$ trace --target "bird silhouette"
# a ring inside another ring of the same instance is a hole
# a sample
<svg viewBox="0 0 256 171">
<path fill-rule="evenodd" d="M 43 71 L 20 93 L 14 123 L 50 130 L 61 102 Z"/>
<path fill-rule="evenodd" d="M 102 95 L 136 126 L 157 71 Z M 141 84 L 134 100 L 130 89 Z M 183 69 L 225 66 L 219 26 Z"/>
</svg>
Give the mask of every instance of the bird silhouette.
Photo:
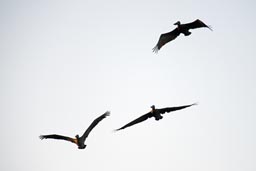
<svg viewBox="0 0 256 171">
<path fill-rule="evenodd" d="M 173 30 L 172 31 L 167 33 L 161 34 L 157 44 L 156 45 L 152 50 L 153 50 L 153 52 L 157 53 L 161 48 L 163 46 L 167 43 L 177 38 L 181 33 L 185 35 L 186 36 L 188 36 L 192 33 L 188 30 L 204 27 L 209 28 L 211 31 L 212 29 L 212 28 L 201 21 L 201 20 L 198 19 L 190 23 L 185 24 L 181 24 L 180 21 L 177 21 L 177 22 L 173 24 L 178 26 Z"/>
<path fill-rule="evenodd" d="M 195 103 L 193 104 L 188 105 L 173 107 L 168 107 L 164 108 L 156 109 L 154 105 L 151 106 L 152 110 L 149 112 L 141 116 L 125 125 L 118 129 L 115 129 L 115 131 L 118 131 L 126 128 L 139 123 L 144 121 L 148 119 L 149 118 L 154 117 L 156 121 L 157 121 L 163 118 L 164 117 L 160 114 L 163 114 L 171 112 L 178 110 L 180 110 L 197 104 Z"/>
<path fill-rule="evenodd" d="M 78 149 L 82 149 L 86 148 L 86 145 L 84 143 L 86 139 L 92 130 L 99 122 L 105 118 L 110 115 L 110 112 L 108 111 L 106 112 L 94 120 L 84 133 L 80 138 L 79 135 L 76 135 L 75 138 L 72 138 L 65 136 L 55 134 L 45 135 L 40 135 L 39 138 L 43 140 L 44 139 L 51 139 L 64 140 L 74 143 L 78 146 Z"/>
</svg>

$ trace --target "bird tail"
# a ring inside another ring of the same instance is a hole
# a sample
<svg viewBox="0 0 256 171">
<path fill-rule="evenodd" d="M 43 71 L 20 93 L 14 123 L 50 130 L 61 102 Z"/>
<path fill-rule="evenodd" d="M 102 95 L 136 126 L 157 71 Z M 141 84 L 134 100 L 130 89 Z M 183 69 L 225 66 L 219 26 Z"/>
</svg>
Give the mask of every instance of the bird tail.
<svg viewBox="0 0 256 171">
<path fill-rule="evenodd" d="M 155 117 L 155 121 L 156 119 L 157 121 L 162 119 L 163 118 L 160 114 L 158 115 L 153 116 Z"/>
</svg>

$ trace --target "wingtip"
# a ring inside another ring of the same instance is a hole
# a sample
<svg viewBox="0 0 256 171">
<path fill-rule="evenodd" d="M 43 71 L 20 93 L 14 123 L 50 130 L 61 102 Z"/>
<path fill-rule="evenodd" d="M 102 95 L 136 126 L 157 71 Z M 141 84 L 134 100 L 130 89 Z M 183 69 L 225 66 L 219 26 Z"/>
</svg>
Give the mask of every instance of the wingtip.
<svg viewBox="0 0 256 171">
<path fill-rule="evenodd" d="M 157 54 L 159 50 L 157 46 L 157 44 L 153 49 L 152 47 L 152 52 L 156 54 Z"/>
<path fill-rule="evenodd" d="M 43 140 L 45 138 L 43 137 L 45 136 L 41 135 L 40 134 L 39 139 Z"/>
<path fill-rule="evenodd" d="M 213 30 L 211 25 L 207 25 L 207 28 L 211 30 L 212 32 Z"/>
<path fill-rule="evenodd" d="M 119 129 L 115 129 L 111 131 L 114 133 L 118 131 L 118 130 Z"/>
<path fill-rule="evenodd" d="M 104 113 L 105 117 L 108 116 L 110 116 L 110 111 L 107 111 Z"/>
<path fill-rule="evenodd" d="M 118 128 L 120 129 L 114 129 L 113 132 L 116 132 L 122 130 L 122 128 Z"/>
<path fill-rule="evenodd" d="M 191 106 L 196 105 L 198 105 L 198 102 L 191 104 Z"/>
</svg>

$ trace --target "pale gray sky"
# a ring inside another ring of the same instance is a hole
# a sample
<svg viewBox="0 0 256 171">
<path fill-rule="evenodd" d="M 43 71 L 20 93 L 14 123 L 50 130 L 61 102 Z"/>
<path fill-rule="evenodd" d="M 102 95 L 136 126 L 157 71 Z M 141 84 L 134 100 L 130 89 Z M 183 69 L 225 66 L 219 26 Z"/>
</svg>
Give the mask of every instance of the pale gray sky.
<svg viewBox="0 0 256 171">
<path fill-rule="evenodd" d="M 0 70 L 1 86 L 0 128 L 1 138 L 0 145 L 1 157 L 0 170 L 9 171 L 29 171 L 84 170 L 97 171 L 101 170 L 122 171 L 141 170 L 158 171 L 206 171 L 256 171 L 256 137 L 255 130 L 256 66 L 255 53 L 256 2 L 252 0 L 233 1 L 229 0 L 197 0 L 185 1 L 159 0 L 155 1 L 141 0 L 120 1 L 116 0 L 101 1 L 97 0 L 65 1 L 41 1 L 29 0 L 13 1 L 0 1 Z M 157 55 L 151 50 L 157 42 L 160 34 L 172 30 L 175 22 L 179 20 L 183 23 L 190 22 L 198 18 L 212 26 L 214 31 L 203 29 L 192 30 L 191 36 L 187 37 L 181 36 L 161 49 Z M 86 150 L 78 150 L 76 146 L 68 142 L 52 140 L 39 140 L 38 135 L 55 133 L 70 136 L 81 135 L 93 120 L 107 110 L 111 110 L 111 116 L 102 121 L 91 133 L 86 142 L 87 146 Z M 161 107 L 184 105 L 199 101 L 199 105 L 169 114 L 164 115 L 164 119 L 158 122 L 152 119 L 114 134 L 113 130 L 149 111 L 152 104 Z"/>
</svg>

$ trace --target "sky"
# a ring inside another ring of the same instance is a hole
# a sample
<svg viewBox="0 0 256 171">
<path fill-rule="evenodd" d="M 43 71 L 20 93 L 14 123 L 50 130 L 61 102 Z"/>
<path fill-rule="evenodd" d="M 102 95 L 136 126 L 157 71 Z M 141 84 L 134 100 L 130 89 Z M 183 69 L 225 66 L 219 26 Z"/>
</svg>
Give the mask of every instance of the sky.
<svg viewBox="0 0 256 171">
<path fill-rule="evenodd" d="M 0 2 L 0 82 L 0 132 L 1 136 L 0 147 L 0 170 L 11 171 L 49 171 L 84 170 L 97 171 L 101 170 L 122 171 L 140 170 L 183 171 L 191 170 L 202 171 L 252 171 L 256 170 L 256 138 L 255 129 L 256 70 L 255 31 L 256 23 L 255 0 L 218 0 L 214 1 L 206 0 L 159 0 L 155 1 L 141 0 L 118 1 L 82 0 L 69 1 L 47 0 L 43 1 L 21 0 L 1 1 Z M 212 26 L 213 31 L 204 28 L 193 30 L 189 37 L 182 36 L 162 47 L 158 54 L 152 53 L 152 49 L 156 44 L 161 33 L 168 32 L 175 28 L 174 23 L 179 20 L 182 24 L 199 19 Z M 81 151 L 75 145 L 65 141 L 49 140 L 41 140 L 37 137 L 42 134 L 58 134 L 73 137 L 77 134 L 81 135 L 93 120 L 109 109 L 111 115 L 98 124 L 86 140 L 87 148 Z M 157 122 L 152 119 L 118 132 L 113 132 L 113 130 L 148 112 L 153 104 L 158 108 L 190 104 L 195 102 L 199 105 L 163 115 L 163 119 Z"/>
</svg>

